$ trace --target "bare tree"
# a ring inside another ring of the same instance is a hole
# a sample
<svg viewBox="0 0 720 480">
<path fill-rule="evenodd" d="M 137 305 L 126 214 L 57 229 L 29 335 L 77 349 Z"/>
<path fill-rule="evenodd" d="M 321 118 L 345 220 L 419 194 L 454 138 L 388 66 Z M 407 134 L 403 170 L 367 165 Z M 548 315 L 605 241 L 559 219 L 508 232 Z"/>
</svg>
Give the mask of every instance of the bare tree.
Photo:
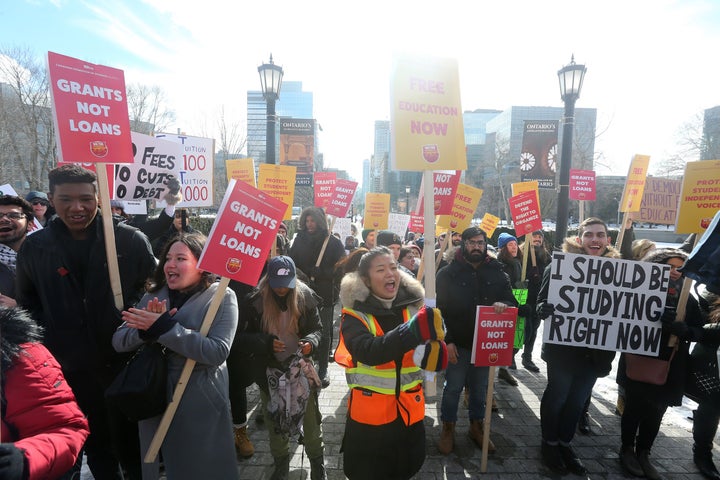
<svg viewBox="0 0 720 480">
<path fill-rule="evenodd" d="M 54 167 L 56 149 L 47 71 L 45 63 L 37 59 L 28 48 L 15 48 L 0 49 L 0 176 L 3 180 L 13 184 L 16 190 L 45 190 L 48 171 Z"/>
<path fill-rule="evenodd" d="M 165 92 L 158 85 L 150 86 L 138 83 L 133 83 L 127 86 L 127 92 L 128 112 L 132 131 L 149 135 L 155 132 L 161 132 L 166 130 L 175 119 L 175 112 L 169 108 L 167 98 Z"/>
<path fill-rule="evenodd" d="M 215 131 L 218 137 L 216 144 L 218 150 L 215 156 L 216 160 L 214 172 L 215 196 L 215 203 L 220 204 L 228 183 L 226 169 L 226 161 L 230 159 L 243 157 L 242 151 L 245 147 L 247 141 L 247 137 L 242 125 L 240 122 L 233 122 L 229 120 L 225 110 L 225 106 L 223 104 L 219 109 L 215 125 Z M 211 133 L 205 132 L 201 135 L 208 137 L 213 137 Z"/>
</svg>

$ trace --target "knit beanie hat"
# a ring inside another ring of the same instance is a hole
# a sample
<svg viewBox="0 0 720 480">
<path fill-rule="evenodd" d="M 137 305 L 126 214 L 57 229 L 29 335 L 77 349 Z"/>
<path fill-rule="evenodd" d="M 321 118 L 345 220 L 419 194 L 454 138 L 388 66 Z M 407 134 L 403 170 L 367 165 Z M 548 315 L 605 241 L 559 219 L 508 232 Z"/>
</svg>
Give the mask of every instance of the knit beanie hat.
<svg viewBox="0 0 720 480">
<path fill-rule="evenodd" d="M 372 229 L 363 229 L 361 235 L 364 243 L 367 239 L 367 237 L 370 232 L 375 231 Z"/>
<path fill-rule="evenodd" d="M 402 245 L 402 240 L 398 235 L 391 231 L 387 230 L 383 230 L 377 234 L 376 243 L 379 246 L 388 246 L 396 244 L 397 245 Z"/>
<path fill-rule="evenodd" d="M 448 364 L 448 356 L 447 347 L 444 341 L 433 340 L 416 347 L 413 354 L 413 360 L 415 364 L 424 370 L 431 371 L 441 371 L 446 369 Z"/>
<path fill-rule="evenodd" d="M 498 240 L 498 245 L 497 243 L 498 249 L 499 249 L 503 248 L 508 243 L 514 240 L 517 244 L 517 238 L 505 232 L 504 232 L 499 235 Z"/>
</svg>

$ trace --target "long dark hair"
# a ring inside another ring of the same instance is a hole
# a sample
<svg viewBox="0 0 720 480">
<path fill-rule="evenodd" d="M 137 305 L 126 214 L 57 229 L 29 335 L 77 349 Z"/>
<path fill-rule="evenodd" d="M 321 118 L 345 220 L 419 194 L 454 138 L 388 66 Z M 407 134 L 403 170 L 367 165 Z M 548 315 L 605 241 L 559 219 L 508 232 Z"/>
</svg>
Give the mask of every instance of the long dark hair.
<svg viewBox="0 0 720 480">
<path fill-rule="evenodd" d="M 164 272 L 164 266 L 167 260 L 167 255 L 172 245 L 178 242 L 182 243 L 187 246 L 196 260 L 199 260 L 206 241 L 205 235 L 196 231 L 194 232 L 180 232 L 170 238 L 163 248 L 159 257 L 159 262 L 153 275 L 150 280 L 150 284 L 148 288 L 148 292 L 156 292 L 166 285 L 166 280 Z M 200 282 L 204 290 L 214 282 L 215 275 L 210 272 L 203 272 Z"/>
</svg>

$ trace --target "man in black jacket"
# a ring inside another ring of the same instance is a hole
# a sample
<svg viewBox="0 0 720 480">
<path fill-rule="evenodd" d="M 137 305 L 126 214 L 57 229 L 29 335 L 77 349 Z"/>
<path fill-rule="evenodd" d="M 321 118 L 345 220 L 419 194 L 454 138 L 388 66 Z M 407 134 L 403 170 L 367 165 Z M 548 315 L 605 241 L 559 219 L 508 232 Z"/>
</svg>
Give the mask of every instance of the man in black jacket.
<svg viewBox="0 0 720 480">
<path fill-rule="evenodd" d="M 488 381 L 489 367 L 477 367 L 472 364 L 471 357 L 477 305 L 493 306 L 496 313 L 501 313 L 509 306 L 517 306 L 508 275 L 504 271 L 500 262 L 486 253 L 487 237 L 484 231 L 476 227 L 470 227 L 463 232 L 461 238 L 462 242 L 456 250 L 451 262 L 437 273 L 437 307 L 441 309 L 446 326 L 446 340 L 449 360 L 441 407 L 442 430 L 438 447 L 441 453 L 448 454 L 454 449 L 454 432 L 460 395 L 467 385 L 469 393 L 470 438 L 481 448 L 482 442 L 482 424 L 485 413 L 485 398 Z M 495 450 L 491 441 L 488 447 L 489 453 Z"/>
<path fill-rule="evenodd" d="M 109 409 L 104 402 L 104 391 L 127 358 L 114 351 L 111 344 L 112 334 L 121 323 L 120 313 L 115 307 L 111 286 L 101 218 L 99 214 L 95 174 L 76 165 L 65 165 L 49 172 L 50 199 L 58 214 L 45 228 L 28 237 L 18 253 L 17 272 L 17 298 L 19 305 L 29 310 L 45 331 L 45 344 L 62 366 L 63 372 L 89 422 L 91 432 L 85 446 L 89 466 L 96 479 L 121 479 L 120 462 L 132 478 L 140 478 L 139 448 L 136 423 L 131 423 L 118 412 Z M 151 275 L 156 263 L 147 237 L 138 230 L 125 224 L 119 217 L 114 219 L 114 229 L 124 309 L 134 306 L 143 294 L 145 281 Z"/>
<path fill-rule="evenodd" d="M 334 275 L 335 265 L 345 254 L 344 246 L 340 240 L 329 233 L 326 217 L 322 209 L 315 207 L 307 207 L 302 211 L 298 224 L 299 231 L 290 248 L 289 255 L 293 260 L 298 268 L 309 278 L 309 285 L 322 300 L 320 315 L 323 327 L 322 338 L 317 352 L 318 372 L 324 388 L 330 384 L 327 374 L 328 361 L 333 341 L 333 316 L 334 305 L 337 300 L 337 291 L 334 281 Z M 316 266 L 326 240 L 328 241 L 319 264 Z"/>
</svg>

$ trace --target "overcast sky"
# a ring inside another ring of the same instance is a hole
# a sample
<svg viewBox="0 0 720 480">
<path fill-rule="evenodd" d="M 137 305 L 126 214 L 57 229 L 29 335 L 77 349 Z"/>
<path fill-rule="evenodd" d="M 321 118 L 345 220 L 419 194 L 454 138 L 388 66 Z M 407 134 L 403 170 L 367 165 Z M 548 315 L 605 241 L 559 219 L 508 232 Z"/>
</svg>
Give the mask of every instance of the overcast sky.
<svg viewBox="0 0 720 480">
<path fill-rule="evenodd" d="M 314 92 L 315 117 L 322 126 L 321 148 L 328 166 L 347 169 L 361 181 L 361 162 L 373 153 L 373 121 L 389 119 L 389 77 L 393 55 L 405 52 L 458 59 L 463 109 L 492 108 L 502 110 L 514 105 L 562 106 L 556 71 L 569 62 L 571 54 L 588 69 L 578 107 L 598 108 L 598 138 L 595 148 L 612 168 L 597 168 L 598 174 L 624 174 L 633 153 L 651 154 L 651 166 L 674 152 L 679 128 L 709 107 L 720 105 L 720 64 L 715 54 L 720 46 L 720 2 L 712 0 L 645 0 L 590 2 L 574 0 L 538 1 L 382 1 L 346 2 L 313 0 L 261 2 L 163 0 L 129 1 L 12 0 L 0 5 L 0 47 L 29 47 L 40 57 L 51 51 L 124 70 L 127 83 L 159 84 L 167 93 L 177 117 L 176 127 L 193 136 L 212 125 L 222 104 L 229 117 L 246 124 L 246 91 L 259 89 L 257 67 L 272 55 L 285 71 L 285 80 L 302 81 L 304 90 Z"/>
</svg>

